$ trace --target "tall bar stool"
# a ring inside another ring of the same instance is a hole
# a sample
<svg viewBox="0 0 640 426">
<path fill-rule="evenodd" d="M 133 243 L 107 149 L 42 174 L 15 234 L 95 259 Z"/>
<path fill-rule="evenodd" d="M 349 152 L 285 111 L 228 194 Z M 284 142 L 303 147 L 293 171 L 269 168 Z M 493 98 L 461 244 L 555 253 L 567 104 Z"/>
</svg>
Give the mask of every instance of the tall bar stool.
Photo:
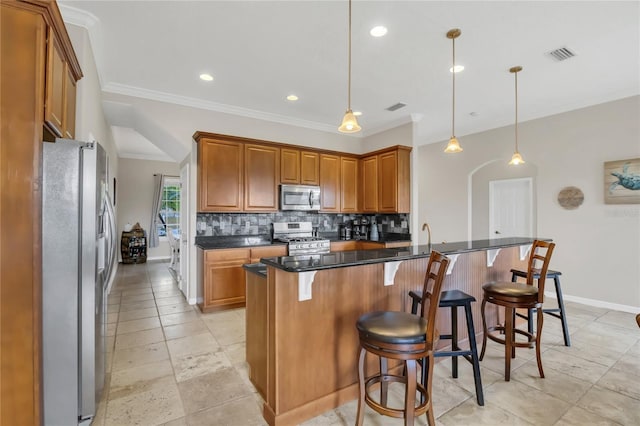
<svg viewBox="0 0 640 426">
<path fill-rule="evenodd" d="M 515 358 L 515 347 L 535 347 L 537 364 L 540 376 L 544 379 L 544 373 L 541 360 L 540 341 L 543 323 L 543 316 L 542 307 L 544 296 L 544 285 L 550 259 L 556 244 L 542 241 L 535 240 L 532 246 L 528 264 L 527 283 L 507 282 L 494 282 L 483 285 L 483 299 L 481 307 L 484 334 L 480 360 L 482 360 L 485 354 L 487 338 L 505 345 L 505 381 L 510 381 L 510 372 L 511 358 Z M 537 309 L 537 325 L 535 333 L 518 329 L 514 326 L 516 309 Z M 499 325 L 488 327 L 486 323 L 485 309 L 488 302 L 505 308 L 505 322 L 504 326 Z M 537 288 L 533 285 L 536 262 L 541 263 Z M 527 336 L 527 342 L 516 342 L 516 334 Z M 504 332 L 504 337 L 500 337 L 495 331 Z"/>
<path fill-rule="evenodd" d="M 358 319 L 356 326 L 359 334 L 360 348 L 358 363 L 359 393 L 357 416 L 357 425 L 363 425 L 365 403 L 379 414 L 405 419 L 405 425 L 413 425 L 415 417 L 426 413 L 428 424 L 435 426 L 431 395 L 434 358 L 433 350 L 438 336 L 435 326 L 436 313 L 438 308 L 442 285 L 450 259 L 435 251 L 431 251 L 423 288 L 420 315 L 415 315 L 405 312 L 377 311 L 364 314 Z M 398 409 L 387 406 L 388 386 L 390 382 L 400 382 L 405 384 L 405 409 Z M 367 352 L 378 356 L 380 361 L 380 372 L 365 380 L 364 367 Z M 406 375 L 388 374 L 387 359 L 404 360 Z M 370 387 L 380 383 L 380 402 L 375 401 L 370 394 Z M 418 382 L 416 365 L 418 360 L 422 360 L 422 380 Z M 416 391 L 420 393 L 420 402 L 416 407 Z"/>
<path fill-rule="evenodd" d="M 475 337 L 475 330 L 472 315 L 471 303 L 477 301 L 474 297 L 459 290 L 449 290 L 441 293 L 439 307 L 444 308 L 451 308 L 451 334 L 440 334 L 439 339 L 449 339 L 452 341 L 451 350 L 447 351 L 435 351 L 435 357 L 452 357 L 452 374 L 453 378 L 458 378 L 458 357 L 462 356 L 473 365 L 473 370 L 475 387 L 478 405 L 484 406 L 483 392 L 477 348 Z M 457 324 L 458 320 L 457 307 L 464 307 L 469 339 L 469 350 L 461 349 L 458 345 L 458 329 Z M 412 313 L 416 314 L 417 310 L 422 298 L 422 292 L 410 291 L 409 294 L 412 299 Z"/>
<path fill-rule="evenodd" d="M 562 291 L 559 278 L 562 273 L 554 270 L 548 270 L 545 278 L 553 278 L 557 298 L 558 308 L 544 308 L 541 310 L 545 313 L 561 320 L 565 346 L 571 346 L 570 338 L 564 305 Z M 533 319 L 532 317 L 533 309 L 529 309 L 527 316 L 519 313 L 515 315 L 527 319 L 529 333 L 533 333 Z M 527 277 L 527 273 L 517 269 L 511 269 L 512 275 L 512 282 L 517 282 L 518 277 L 525 278 Z M 538 280 L 540 275 L 540 271 L 534 271 L 534 279 Z"/>
</svg>

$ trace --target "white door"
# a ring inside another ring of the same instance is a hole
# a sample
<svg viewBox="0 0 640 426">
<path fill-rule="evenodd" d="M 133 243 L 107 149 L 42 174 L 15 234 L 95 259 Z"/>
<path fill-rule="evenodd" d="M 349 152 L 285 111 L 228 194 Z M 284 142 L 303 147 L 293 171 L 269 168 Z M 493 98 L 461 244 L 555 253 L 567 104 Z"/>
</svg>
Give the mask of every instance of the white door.
<svg viewBox="0 0 640 426">
<path fill-rule="evenodd" d="M 180 276 L 179 287 L 187 299 L 189 298 L 188 290 L 189 288 L 189 249 L 188 245 L 190 229 L 189 228 L 189 190 L 190 186 L 189 171 L 189 164 L 187 163 L 181 168 L 180 175 L 181 186 L 180 201 L 180 228 L 181 232 L 180 236 L 179 247 L 180 258 L 179 271 Z"/>
<path fill-rule="evenodd" d="M 518 179 L 512 179 L 489 181 L 489 238 L 529 237 L 533 237 L 532 202 L 532 178 L 522 178 Z"/>
</svg>

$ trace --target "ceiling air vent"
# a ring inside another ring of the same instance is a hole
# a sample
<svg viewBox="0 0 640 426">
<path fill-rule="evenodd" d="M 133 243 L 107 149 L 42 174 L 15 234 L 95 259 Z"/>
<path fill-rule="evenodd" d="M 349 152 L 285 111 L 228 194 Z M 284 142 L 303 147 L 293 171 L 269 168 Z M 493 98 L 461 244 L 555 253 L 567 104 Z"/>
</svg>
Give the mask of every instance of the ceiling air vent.
<svg viewBox="0 0 640 426">
<path fill-rule="evenodd" d="M 576 54 L 568 48 L 566 47 L 561 47 L 563 48 L 556 49 L 547 53 L 550 56 L 555 60 L 558 61 L 563 61 L 572 57 L 576 56 Z"/>
<path fill-rule="evenodd" d="M 391 111 L 395 111 L 402 108 L 406 106 L 406 104 L 400 102 L 386 108 L 386 110 Z"/>
</svg>

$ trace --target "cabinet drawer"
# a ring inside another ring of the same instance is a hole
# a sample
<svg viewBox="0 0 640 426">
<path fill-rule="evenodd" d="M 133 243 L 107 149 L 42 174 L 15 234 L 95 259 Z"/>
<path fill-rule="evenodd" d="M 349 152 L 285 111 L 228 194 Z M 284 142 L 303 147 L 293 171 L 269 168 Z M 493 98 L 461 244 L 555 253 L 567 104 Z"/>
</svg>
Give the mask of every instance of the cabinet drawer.
<svg viewBox="0 0 640 426">
<path fill-rule="evenodd" d="M 231 261 L 248 260 L 251 256 L 251 249 L 223 249 L 221 250 L 207 250 L 205 253 L 205 262 Z"/>
</svg>

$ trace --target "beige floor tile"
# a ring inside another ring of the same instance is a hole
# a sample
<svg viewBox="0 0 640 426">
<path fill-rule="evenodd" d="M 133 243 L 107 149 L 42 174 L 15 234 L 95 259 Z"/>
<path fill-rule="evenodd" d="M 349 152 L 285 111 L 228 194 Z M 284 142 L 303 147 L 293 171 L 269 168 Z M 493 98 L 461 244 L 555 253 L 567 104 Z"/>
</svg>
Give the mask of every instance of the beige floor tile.
<svg viewBox="0 0 640 426">
<path fill-rule="evenodd" d="M 107 323 L 106 326 L 105 330 L 105 334 L 107 337 L 114 336 L 116 335 L 117 327 L 117 323 Z"/>
<path fill-rule="evenodd" d="M 139 295 L 153 294 L 151 287 L 148 287 L 144 286 L 146 287 L 130 288 L 125 287 L 122 291 L 122 296 L 126 296 L 124 297 Z"/>
<path fill-rule="evenodd" d="M 489 426 L 502 425 L 520 425 L 524 426 L 533 424 L 501 408 L 502 404 L 498 401 L 486 401 L 484 407 L 479 408 L 474 399 L 470 399 L 439 417 L 438 421 L 445 425 L 459 426 L 460 425 L 471 425 L 478 426 L 485 425 Z"/>
<path fill-rule="evenodd" d="M 162 426 L 191 426 L 189 425 L 188 425 L 186 417 L 183 417 L 176 419 L 162 424 Z"/>
<path fill-rule="evenodd" d="M 194 335 L 167 341 L 167 345 L 172 358 L 175 359 L 182 356 L 210 352 L 217 352 L 220 346 L 209 333 L 204 333 L 202 334 Z"/>
<path fill-rule="evenodd" d="M 167 306 L 182 303 L 186 303 L 184 296 L 174 296 L 176 297 L 171 297 L 158 299 L 157 298 L 155 302 L 158 307 L 163 306 Z"/>
<path fill-rule="evenodd" d="M 107 407 L 105 426 L 142 425 L 149 426 L 161 424 L 184 416 L 184 410 L 178 390 L 177 385 L 172 383 L 165 386 L 153 388 L 147 391 L 136 393 L 120 398 L 109 400 Z"/>
<path fill-rule="evenodd" d="M 608 311 L 597 319 L 596 322 L 610 324 L 618 327 L 631 329 L 637 332 L 638 328 L 637 323 L 635 319 L 635 314 L 630 313 L 626 312 L 614 311 Z"/>
<path fill-rule="evenodd" d="M 246 344 L 243 342 L 222 347 L 225 353 L 229 359 L 232 364 L 240 363 L 246 361 Z"/>
<path fill-rule="evenodd" d="M 159 328 L 161 325 L 158 317 L 152 317 L 148 318 L 145 318 L 127 321 L 119 321 L 118 326 L 117 333 L 121 334 L 139 331 L 155 328 Z"/>
<path fill-rule="evenodd" d="M 114 349 L 115 351 L 115 344 L 116 336 L 107 336 L 105 340 L 105 351 L 108 352 L 112 352 Z"/>
<path fill-rule="evenodd" d="M 122 296 L 121 301 L 122 304 L 130 304 L 132 303 L 145 301 L 154 299 L 154 297 L 153 293 L 150 293 L 146 294 L 139 294 L 126 296 Z"/>
<path fill-rule="evenodd" d="M 244 323 L 236 318 L 232 321 L 219 322 L 210 318 L 205 320 L 205 323 L 219 344 L 225 346 L 243 342 L 246 340 L 246 329 Z"/>
<path fill-rule="evenodd" d="M 199 315 L 195 311 L 186 312 L 170 314 L 160 316 L 160 319 L 163 326 L 167 326 L 185 323 L 195 321 L 201 322 Z"/>
<path fill-rule="evenodd" d="M 640 334 L 631 332 L 627 329 L 595 321 L 589 325 L 580 329 L 572 335 L 572 340 L 585 343 L 590 345 L 599 346 L 613 350 L 622 352 L 626 351 L 637 342 Z"/>
<path fill-rule="evenodd" d="M 561 351 L 552 349 L 545 352 L 542 358 L 543 368 L 549 368 L 563 372 L 563 373 L 590 383 L 595 383 L 605 374 L 609 367 L 586 359 L 575 356 L 565 351 Z"/>
<path fill-rule="evenodd" d="M 118 313 L 120 310 L 120 306 L 119 302 L 118 304 L 109 303 L 107 306 L 107 310 L 105 311 L 109 314 L 110 313 Z"/>
<path fill-rule="evenodd" d="M 124 349 L 114 351 L 114 357 L 112 371 L 115 372 L 124 369 L 145 365 L 149 363 L 170 359 L 165 342 L 160 342 L 147 345 Z"/>
<path fill-rule="evenodd" d="M 179 303 L 175 303 L 168 305 L 158 306 L 158 311 L 160 315 L 165 315 L 178 313 L 183 312 L 189 312 L 194 311 L 195 307 L 187 303 L 182 301 Z"/>
<path fill-rule="evenodd" d="M 118 321 L 118 313 L 107 313 L 107 317 L 106 322 L 108 324 L 117 323 Z"/>
<path fill-rule="evenodd" d="M 341 418 L 336 410 L 330 410 L 320 415 L 306 421 L 300 423 L 300 426 L 350 426 L 351 424 L 346 421 L 346 419 Z"/>
<path fill-rule="evenodd" d="M 619 426 L 619 423 L 613 421 L 599 416 L 593 413 L 578 407 L 572 407 L 554 426 L 586 426 L 584 425 L 593 426 Z"/>
<path fill-rule="evenodd" d="M 629 370 L 624 368 L 618 368 L 617 363 L 616 366 L 608 371 L 597 383 L 598 386 L 621 393 L 625 395 L 639 400 L 639 411 L 640 409 L 640 376 Z"/>
<path fill-rule="evenodd" d="M 173 285 L 170 285 L 172 286 L 166 289 L 163 288 L 162 290 L 158 289 L 158 290 L 154 289 L 154 295 L 156 299 L 171 297 L 181 296 L 182 292 Z"/>
<path fill-rule="evenodd" d="M 120 312 L 143 309 L 152 308 L 156 307 L 155 300 L 147 300 L 145 301 L 135 302 L 123 304 L 120 305 Z"/>
<path fill-rule="evenodd" d="M 519 417 L 537 425 L 551 425 L 561 418 L 572 405 L 531 387 L 514 380 L 508 382 L 496 382 L 487 389 L 485 399 L 493 403 L 497 403 L 503 409 Z"/>
<path fill-rule="evenodd" d="M 197 320 L 199 321 L 195 321 L 163 327 L 166 339 L 168 340 L 200 334 L 208 332 L 208 330 L 205 325 L 203 321 Z"/>
<path fill-rule="evenodd" d="M 163 330 L 159 328 L 152 329 L 129 333 L 116 335 L 115 348 L 118 350 L 147 345 L 153 343 L 163 342 L 164 340 Z"/>
<path fill-rule="evenodd" d="M 475 384 L 472 365 L 461 357 L 458 362 L 458 378 L 456 379 L 452 378 L 451 362 L 450 358 L 440 358 L 443 359 L 434 366 L 434 379 L 447 378 L 453 380 L 455 384 L 473 395 L 473 399 L 476 400 Z M 493 383 L 504 380 L 504 372 L 498 373 L 483 367 L 481 362 L 480 368 L 481 374 L 481 382 L 484 390 Z"/>
<path fill-rule="evenodd" d="M 254 426 L 267 425 L 262 416 L 260 410 L 253 406 L 249 400 L 253 397 L 249 396 L 212 408 L 201 411 L 187 416 L 187 423 L 191 426 L 229 425 L 235 425 Z"/>
<path fill-rule="evenodd" d="M 109 399 L 115 399 L 130 395 L 134 393 L 147 391 L 154 387 L 160 387 L 175 383 L 173 368 L 171 363 L 168 359 L 163 361 L 152 362 L 130 368 L 123 369 L 112 373 L 109 393 Z"/>
<path fill-rule="evenodd" d="M 190 354 L 176 357 L 172 359 L 175 375 L 176 382 L 183 382 L 190 379 L 219 371 L 223 369 L 231 367 L 231 363 L 223 351 L 216 352 L 208 352 L 196 354 Z"/>
<path fill-rule="evenodd" d="M 500 374 L 504 380 L 505 368 L 505 353 L 504 346 L 491 341 L 488 341 L 485 355 L 483 359 L 480 363 L 481 367 L 491 370 Z M 516 358 L 511 360 L 511 371 L 519 367 L 529 360 L 530 355 L 527 349 L 516 350 Z M 479 347 L 478 350 L 482 350 Z"/>
<path fill-rule="evenodd" d="M 512 372 L 511 379 L 518 381 L 564 401 L 574 404 L 591 388 L 592 383 L 579 379 L 548 367 L 544 367 L 544 358 L 543 360 L 543 366 L 545 373 L 545 378 L 540 379 L 536 361 L 530 361 Z"/>
<path fill-rule="evenodd" d="M 621 357 L 619 361 L 614 365 L 614 368 L 622 370 L 628 373 L 637 377 L 640 377 L 640 357 L 630 353 L 627 353 Z"/>
<path fill-rule="evenodd" d="M 180 394 L 184 403 L 185 410 L 188 414 L 223 404 L 243 397 L 250 396 L 251 392 L 233 368 L 227 368 L 203 376 L 199 376 L 183 382 L 178 383 Z"/>
<path fill-rule="evenodd" d="M 119 318 L 120 321 L 128 321 L 138 319 L 154 317 L 158 317 L 158 313 L 157 308 L 153 307 L 151 308 L 140 309 L 129 311 L 127 311 L 120 313 Z"/>
<path fill-rule="evenodd" d="M 593 345 L 588 343 L 583 339 L 576 339 L 572 340 L 572 345 L 573 346 L 560 350 L 573 356 L 608 366 L 613 366 L 624 354 L 624 352 L 606 347 Z"/>
<path fill-rule="evenodd" d="M 610 390 L 602 388 L 598 386 L 594 386 L 591 390 L 589 390 L 577 404 L 579 406 L 602 417 L 612 420 L 624 425 L 636 425 L 640 424 L 640 401 Z"/>
</svg>

